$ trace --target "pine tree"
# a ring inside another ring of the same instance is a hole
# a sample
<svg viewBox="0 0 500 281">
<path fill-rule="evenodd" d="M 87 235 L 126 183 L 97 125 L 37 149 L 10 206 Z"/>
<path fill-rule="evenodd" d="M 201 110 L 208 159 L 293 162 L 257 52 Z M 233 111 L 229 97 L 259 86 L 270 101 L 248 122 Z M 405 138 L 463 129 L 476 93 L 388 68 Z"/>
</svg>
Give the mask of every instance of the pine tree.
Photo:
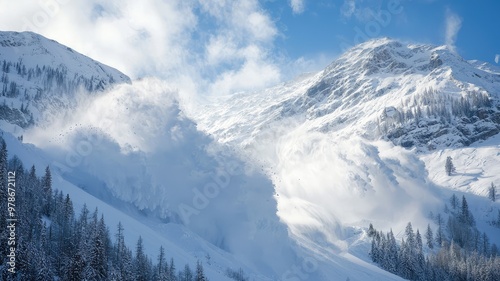
<svg viewBox="0 0 500 281">
<path fill-rule="evenodd" d="M 160 252 L 158 256 L 157 267 L 157 276 L 156 280 L 160 281 L 164 281 L 167 280 L 167 274 L 168 266 L 168 262 L 166 262 L 165 253 L 163 246 L 160 246 Z"/>
<path fill-rule="evenodd" d="M 372 223 L 370 223 L 368 231 L 367 230 L 368 237 L 373 237 L 376 233 L 376 231 L 373 226 Z"/>
<path fill-rule="evenodd" d="M 194 281 L 207 281 L 206 277 L 205 276 L 203 271 L 203 267 L 201 263 L 198 260 L 196 270 L 196 275 Z"/>
<path fill-rule="evenodd" d="M 191 269 L 187 263 L 184 268 L 184 270 L 179 272 L 179 281 L 193 281 L 193 273 Z"/>
<path fill-rule="evenodd" d="M 481 251 L 484 256 L 488 256 L 490 252 L 490 246 L 489 239 L 486 233 L 484 231 L 481 239 L 482 243 L 482 247 Z"/>
<path fill-rule="evenodd" d="M 416 253 L 415 278 L 418 280 L 426 280 L 425 275 L 425 258 L 423 252 L 423 244 L 421 235 L 418 229 L 417 229 L 415 238 L 416 240 Z"/>
<path fill-rule="evenodd" d="M 445 168 L 446 174 L 449 176 L 451 176 L 455 171 L 456 170 L 454 165 L 450 156 L 449 155 L 446 159 Z"/>
<path fill-rule="evenodd" d="M 444 235 L 442 225 L 443 227 L 443 220 L 441 214 L 438 214 L 436 218 L 436 223 L 438 224 L 438 228 L 436 234 L 436 240 L 435 240 L 438 247 L 441 247 L 443 242 L 444 242 Z"/>
<path fill-rule="evenodd" d="M 49 166 L 46 167 L 44 178 L 43 176 L 42 181 L 42 183 L 43 199 L 45 203 L 42 209 L 43 213 L 47 216 L 50 216 L 51 211 L 52 207 L 51 205 L 52 187 L 52 178 Z"/>
<path fill-rule="evenodd" d="M 378 246 L 375 238 L 373 238 L 371 244 L 370 257 L 371 257 L 373 262 L 377 263 L 381 262 L 380 261 L 379 247 Z"/>
<path fill-rule="evenodd" d="M 409 222 L 406 227 L 405 232 L 406 242 L 402 243 L 401 264 L 401 276 L 408 279 L 412 280 L 416 277 L 417 265 L 417 254 L 416 256 L 417 243 L 415 235 L 411 223 Z"/>
<path fill-rule="evenodd" d="M 491 253 L 490 251 L 491 257 L 493 257 L 494 258 L 498 256 L 499 252 L 498 247 L 496 244 L 492 244 L 491 249 Z"/>
<path fill-rule="evenodd" d="M 458 206 L 458 203 L 459 205 L 458 199 L 454 193 L 450 199 L 450 204 L 453 210 L 456 210 Z"/>
<path fill-rule="evenodd" d="M 433 249 L 434 247 L 434 239 L 432 230 L 430 226 L 430 224 L 428 224 L 427 229 L 425 235 L 427 247 L 430 249 Z"/>
<path fill-rule="evenodd" d="M 396 274 L 398 269 L 397 266 L 399 264 L 398 255 L 398 248 L 392 229 L 391 229 L 387 235 L 387 247 L 386 254 L 388 263 L 387 270 L 392 273 Z"/>
<path fill-rule="evenodd" d="M 496 201 L 496 187 L 492 182 L 490 188 L 489 186 L 489 190 L 488 194 L 489 192 L 488 198 L 494 202 Z"/>
<path fill-rule="evenodd" d="M 73 256 L 71 257 L 69 266 L 67 271 L 66 272 L 66 279 L 69 280 L 82 280 L 83 278 L 85 266 L 85 262 L 83 258 L 79 252 L 78 252 Z"/>
<path fill-rule="evenodd" d="M 36 260 L 36 280 L 54 280 L 54 275 L 52 270 L 52 266 L 50 262 L 49 258 L 45 252 L 46 251 L 41 251 L 38 256 Z"/>
<path fill-rule="evenodd" d="M 122 259 L 121 266 L 122 264 L 121 272 L 121 276 L 120 280 L 129 281 L 134 281 L 136 280 L 134 274 L 134 263 L 132 253 L 132 251 L 127 248 L 124 249 L 124 255 L 123 253 Z"/>
<path fill-rule="evenodd" d="M 90 252 L 90 266 L 94 273 L 94 280 L 106 280 L 108 270 L 107 265 L 106 240 L 105 225 L 103 220 L 99 221 L 97 219 L 97 208 L 94 212 L 90 230 L 91 231 Z"/>
<path fill-rule="evenodd" d="M 460 218 L 461 222 L 464 223 L 469 226 L 473 226 L 475 224 L 474 219 L 470 211 L 469 210 L 467 201 L 464 195 L 462 197 L 462 204 Z"/>
<path fill-rule="evenodd" d="M 139 281 L 145 281 L 149 280 L 149 275 L 148 260 L 144 252 L 143 243 L 142 237 L 140 235 L 136 245 L 135 270 L 135 279 Z"/>
<path fill-rule="evenodd" d="M 115 260 L 118 264 L 120 262 L 121 258 L 124 253 L 125 247 L 124 236 L 124 232 L 123 225 L 119 221 L 117 228 L 117 232 L 115 236 L 116 240 L 115 245 Z"/>
<path fill-rule="evenodd" d="M 173 258 L 171 258 L 168 269 L 167 273 L 168 279 L 167 277 L 167 281 L 177 281 L 176 274 L 176 269 Z"/>
</svg>

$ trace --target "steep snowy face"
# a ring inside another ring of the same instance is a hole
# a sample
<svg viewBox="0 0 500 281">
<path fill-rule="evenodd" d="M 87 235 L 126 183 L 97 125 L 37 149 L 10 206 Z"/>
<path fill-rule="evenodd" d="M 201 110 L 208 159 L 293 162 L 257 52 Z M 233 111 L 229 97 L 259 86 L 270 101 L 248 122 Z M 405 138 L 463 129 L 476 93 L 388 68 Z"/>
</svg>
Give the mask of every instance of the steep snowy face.
<svg viewBox="0 0 500 281">
<path fill-rule="evenodd" d="M 122 73 L 110 67 L 97 62 L 69 48 L 35 33 L 27 32 L 6 32 L 0 31 L 0 62 L 1 70 L 0 91 L 3 98 L 0 113 L 0 119 L 10 123 L 24 128 L 44 120 L 51 121 L 62 108 L 73 108 L 77 105 L 79 97 L 84 97 L 90 93 L 97 93 L 109 88 L 112 84 L 125 83 L 130 83 L 130 79 Z"/>
<path fill-rule="evenodd" d="M 365 126 L 358 133 L 373 139 L 381 137 L 390 139 L 396 144 L 405 147 L 416 147 L 422 150 L 453 146 L 466 146 L 475 141 L 494 135 L 499 132 L 500 116 L 497 106 L 499 98 L 500 75 L 484 67 L 480 67 L 466 61 L 443 47 L 410 44 L 406 45 L 396 41 L 384 38 L 367 42 L 352 49 L 327 67 L 319 80 L 308 89 L 302 99 L 302 106 L 306 108 L 310 119 L 323 118 L 320 129 L 325 130 L 338 130 L 347 125 L 362 122 Z"/>
<path fill-rule="evenodd" d="M 237 94 L 227 98 L 220 98 L 192 113 L 200 129 L 212 135 L 220 142 L 237 147 L 248 160 L 259 164 L 268 174 L 275 185 L 279 217 L 288 225 L 291 236 L 302 245 L 312 251 L 328 257 L 347 251 L 353 251 L 352 246 L 357 237 L 352 228 L 363 227 L 372 222 L 378 226 L 400 230 L 409 220 L 424 229 L 429 211 L 438 209 L 441 205 L 441 189 L 435 180 L 429 180 L 427 163 L 415 152 L 463 146 L 497 133 L 499 128 L 498 105 L 500 82 L 498 73 L 477 63 L 468 62 L 441 46 L 409 44 L 383 38 L 367 42 L 353 48 L 329 65 L 324 71 L 306 76 L 261 92 Z"/>
<path fill-rule="evenodd" d="M 256 110 L 254 105 L 250 110 L 260 112 L 251 118 L 239 117 L 236 126 L 224 126 L 211 124 L 201 121 L 204 128 L 211 133 L 222 134 L 224 140 L 236 139 L 234 127 L 246 127 L 250 124 L 259 125 L 257 131 L 262 131 L 263 124 L 269 124 L 282 119 L 293 119 L 308 123 L 310 131 L 355 133 L 372 140 L 381 138 L 390 140 L 395 144 L 408 148 L 415 147 L 420 150 L 426 150 L 454 146 L 466 146 L 476 141 L 494 135 L 500 131 L 500 114 L 498 109 L 500 86 L 500 73 L 484 64 L 466 61 L 443 46 L 404 44 L 394 40 L 383 38 L 366 42 L 353 48 L 329 65 L 324 71 L 306 78 L 267 90 L 262 93 L 243 94 L 230 98 L 227 104 L 211 109 L 222 116 L 240 110 L 251 111 L 242 107 L 246 102 L 263 105 Z M 203 119 L 216 120 L 208 117 Z"/>
</svg>

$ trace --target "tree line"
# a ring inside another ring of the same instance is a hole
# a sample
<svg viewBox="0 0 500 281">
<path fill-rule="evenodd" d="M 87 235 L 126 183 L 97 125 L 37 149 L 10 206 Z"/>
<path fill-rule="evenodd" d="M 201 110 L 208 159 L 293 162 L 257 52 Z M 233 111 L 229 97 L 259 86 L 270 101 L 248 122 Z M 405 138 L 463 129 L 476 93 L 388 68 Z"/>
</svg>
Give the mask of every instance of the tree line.
<svg viewBox="0 0 500 281">
<path fill-rule="evenodd" d="M 38 178 L 35 166 L 25 169 L 21 160 L 16 155 L 9 160 L 6 142 L 0 137 L 0 280 L 142 280 L 175 281 L 207 281 L 202 263 L 198 261 L 193 270 L 188 263 L 178 271 L 173 258 L 168 259 L 165 248 L 161 247 L 155 261 L 146 255 L 141 237 L 137 240 L 134 253 L 125 243 L 123 225 L 119 223 L 116 230 L 115 239 L 111 239 L 110 232 L 104 220 L 103 214 L 99 215 L 97 207 L 92 213 L 85 204 L 79 214 L 75 213 L 72 200 L 68 194 L 64 195 L 62 191 L 52 191 L 52 178 L 50 168 L 46 168 L 43 176 Z M 16 273 L 9 272 L 7 264 L 9 248 L 7 244 L 9 234 L 7 230 L 7 171 L 15 171 L 16 178 L 15 205 L 17 223 L 16 228 Z"/>
<path fill-rule="evenodd" d="M 78 74 L 70 75 L 66 66 L 60 66 L 56 67 L 44 66 L 27 67 L 22 60 L 15 62 L 11 62 L 4 60 L 0 62 L 0 97 L 4 97 L 4 102 L 0 107 L 0 119 L 6 120 L 21 127 L 25 128 L 34 125 L 35 121 L 33 118 L 33 106 L 40 108 L 46 107 L 46 103 L 54 103 L 54 101 L 69 93 L 76 93 L 77 91 L 84 90 L 88 92 L 101 91 L 105 89 L 107 83 L 111 84 L 115 82 L 113 77 L 109 77 L 104 79 L 92 76 L 88 78 Z M 9 105 L 6 101 L 13 98 L 22 100 L 22 104 L 20 108 Z M 27 87 L 25 82 L 33 82 L 41 87 Z M 20 77 L 23 82 L 18 82 Z"/>
<path fill-rule="evenodd" d="M 404 236 L 399 244 L 396 240 L 392 230 L 386 233 L 376 230 L 371 223 L 367 233 L 372 239 L 371 249 L 369 254 L 372 260 L 385 270 L 409 280 L 434 280 L 438 281 L 473 280 L 491 281 L 500 280 L 500 263 L 499 250 L 496 244 L 492 244 L 487 234 L 478 230 L 475 224 L 475 219 L 470 211 L 464 195 L 460 201 L 454 194 L 450 199 L 450 207 L 445 204 L 444 215 L 438 214 L 434 219 L 438 229 L 433 230 L 429 224 L 423 236 L 418 229 L 414 231 L 410 221 L 406 226 Z"/>
</svg>

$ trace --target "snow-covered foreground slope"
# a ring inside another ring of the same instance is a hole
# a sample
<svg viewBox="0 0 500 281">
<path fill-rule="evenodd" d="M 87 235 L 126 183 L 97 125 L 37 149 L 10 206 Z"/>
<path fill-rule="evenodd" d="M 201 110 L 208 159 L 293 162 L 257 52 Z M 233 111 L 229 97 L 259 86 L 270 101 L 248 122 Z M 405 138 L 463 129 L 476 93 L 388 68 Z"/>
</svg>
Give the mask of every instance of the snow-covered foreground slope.
<svg viewBox="0 0 500 281">
<path fill-rule="evenodd" d="M 204 263 L 207 276 L 212 280 L 230 280 L 225 273 L 228 268 L 235 269 L 242 268 L 247 272 L 253 272 L 236 260 L 235 257 L 209 243 L 188 229 L 179 224 L 167 223 L 155 217 L 149 217 L 138 211 L 129 204 L 122 202 L 106 202 L 100 199 L 65 179 L 60 175 L 56 173 L 53 179 L 54 187 L 71 196 L 76 211 L 82 209 L 85 203 L 90 210 L 98 208 L 105 218 L 106 223 L 109 227 L 113 237 L 119 222 L 121 222 L 125 230 L 125 239 L 128 246 L 133 247 L 140 235 L 143 239 L 144 245 L 147 254 L 152 258 L 157 257 L 160 245 L 167 249 L 167 256 L 174 258 L 178 265 L 187 264 L 194 265 L 198 260 Z M 6 140 L 10 155 L 17 155 L 27 165 L 35 165 L 39 171 L 44 167 L 53 163 L 52 157 L 39 149 L 29 145 L 22 145 L 10 134 L 4 133 L 2 137 Z"/>
</svg>

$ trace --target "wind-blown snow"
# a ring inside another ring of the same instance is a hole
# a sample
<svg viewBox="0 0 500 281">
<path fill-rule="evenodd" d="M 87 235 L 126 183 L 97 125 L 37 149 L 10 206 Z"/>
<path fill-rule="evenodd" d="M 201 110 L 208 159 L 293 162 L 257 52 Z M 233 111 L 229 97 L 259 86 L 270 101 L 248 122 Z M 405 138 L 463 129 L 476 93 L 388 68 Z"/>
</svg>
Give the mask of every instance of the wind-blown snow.
<svg viewBox="0 0 500 281">
<path fill-rule="evenodd" d="M 412 141 L 413 149 L 408 150 L 380 139 L 388 139 L 380 129 L 403 111 L 412 110 L 425 103 L 425 92 L 431 88 L 437 93 L 432 103 L 440 104 L 441 100 L 474 97 L 481 93 L 497 104 L 500 84 L 500 76 L 486 67 L 467 62 L 443 47 L 407 44 L 384 38 L 370 41 L 354 48 L 335 61 L 323 71 L 261 92 L 240 94 L 216 100 L 191 113 L 201 129 L 213 136 L 220 142 L 241 149 L 247 160 L 262 165 L 275 185 L 279 216 L 287 225 L 293 239 L 316 255 L 335 259 L 353 252 L 359 255 L 355 237 L 361 237 L 358 230 L 371 222 L 383 229 L 392 228 L 397 235 L 409 221 L 422 230 L 429 222 L 429 212 L 441 212 L 443 202 L 452 194 L 445 189 L 466 191 L 476 195 L 485 196 L 490 180 L 497 182 L 497 171 L 489 167 L 498 161 L 490 148 L 463 148 L 463 136 L 457 134 L 452 121 L 444 134 L 428 137 L 417 129 L 432 130 L 431 115 L 416 127 L 402 125 L 403 136 Z M 447 154 L 440 150 L 447 147 L 454 148 L 458 164 L 467 161 L 467 167 L 481 167 L 470 174 L 459 174 L 445 181 L 444 162 Z M 498 132 L 498 123 L 486 118 L 488 134 Z M 489 208 L 476 213 L 485 220 L 493 219 L 491 214 L 485 217 L 484 212 L 495 213 Z M 475 202 L 488 202 L 484 196 Z M 396 138 L 395 144 L 406 144 Z M 492 115 L 499 111 L 492 106 Z M 478 137 L 468 135 L 472 141 Z"/>
<path fill-rule="evenodd" d="M 150 253 L 154 255 L 160 241 L 182 262 L 191 262 L 209 253 L 214 259 L 210 277 L 221 281 L 224 268 L 241 266 L 256 280 L 380 280 L 401 280 L 370 263 L 368 255 L 370 241 L 364 230 L 370 222 L 382 230 L 393 229 L 397 237 L 408 222 L 423 230 L 429 222 L 429 212 L 439 212 L 452 191 L 467 193 L 473 206 L 486 205 L 485 193 L 491 181 L 500 184 L 498 173 L 498 137 L 480 142 L 499 127 L 494 118 L 498 112 L 493 105 L 482 120 L 469 121 L 470 134 L 457 134 L 462 123 L 455 121 L 434 123 L 440 117 L 424 116 L 421 123 L 397 122 L 402 113 L 428 102 L 429 107 L 450 103 L 461 98 L 488 97 L 496 105 L 500 88 L 500 76 L 490 66 L 464 60 L 442 47 L 401 43 L 383 37 L 355 47 L 321 72 L 302 76 L 294 80 L 260 92 L 236 94 L 202 102 L 188 98 L 170 82 L 150 78 L 106 88 L 104 92 L 79 102 L 77 108 L 62 108 L 57 122 L 26 130 L 3 123 L 1 128 L 11 132 L 17 129 L 29 145 L 21 145 L 10 137 L 9 147 L 23 159 L 52 167 L 59 186 L 81 205 L 99 206 L 112 226 L 121 220 L 131 232 L 130 243 L 140 234 L 146 237 Z M 498 203 L 488 203 L 487 207 L 473 209 L 488 233 L 495 232 L 485 221 L 491 220 Z M 444 172 L 444 161 L 449 154 L 454 158 L 458 173 L 449 178 Z M 436 125 L 448 131 L 438 136 L 424 137 L 428 132 L 437 133 Z M 476 142 L 468 148 L 465 141 Z"/>
</svg>

